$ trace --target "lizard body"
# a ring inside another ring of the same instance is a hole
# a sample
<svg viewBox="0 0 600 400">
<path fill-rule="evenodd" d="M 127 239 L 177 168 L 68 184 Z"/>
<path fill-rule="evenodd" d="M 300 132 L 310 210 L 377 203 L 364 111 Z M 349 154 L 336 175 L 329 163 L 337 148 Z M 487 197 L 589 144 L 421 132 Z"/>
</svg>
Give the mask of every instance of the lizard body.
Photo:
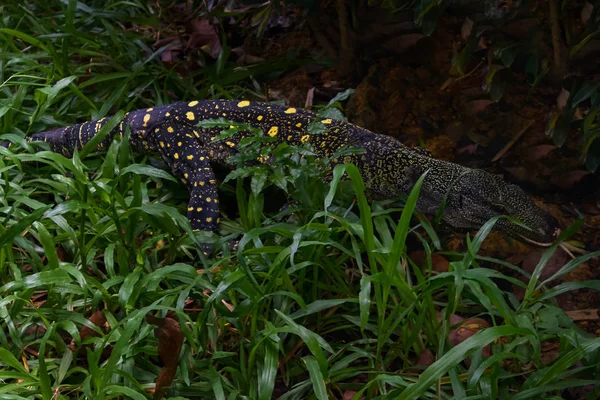
<svg viewBox="0 0 600 400">
<path fill-rule="evenodd" d="M 318 118 L 316 114 L 307 110 L 279 105 L 241 100 L 206 100 L 185 102 L 128 112 L 118 127 L 114 128 L 98 147 L 99 151 L 108 148 L 115 135 L 123 136 L 128 126 L 131 133 L 130 141 L 134 150 L 143 153 L 158 152 L 176 176 L 185 183 L 190 193 L 187 216 L 194 230 L 216 230 L 219 222 L 218 190 L 210 162 L 223 162 L 236 150 L 239 143 L 249 132 L 241 131 L 222 141 L 213 141 L 223 128 L 204 128 L 197 125 L 202 120 L 219 118 L 247 124 L 261 129 L 274 140 L 273 145 L 283 142 L 293 144 L 310 143 L 318 156 L 329 156 L 343 146 L 364 148 L 363 154 L 351 154 L 333 162 L 353 163 L 358 167 L 372 198 L 393 198 L 403 193 L 407 194 L 420 176 L 428 170 L 417 205 L 423 213 L 435 213 L 446 198 L 444 219 L 451 227 L 459 229 L 476 229 L 493 217 L 499 215 L 508 215 L 527 225 L 529 230 L 502 218 L 496 224 L 496 228 L 521 240 L 540 245 L 549 245 L 559 232 L 558 225 L 552 216 L 534 204 L 521 189 L 483 171 L 432 158 L 425 152 L 412 149 L 391 137 L 377 134 L 349 123 L 329 118 Z M 31 141 L 46 141 L 52 150 L 70 156 L 75 149 L 81 149 L 107 122 L 107 118 L 32 135 Z M 310 135 L 306 128 L 315 121 L 320 122 L 327 129 L 323 134 Z"/>
</svg>

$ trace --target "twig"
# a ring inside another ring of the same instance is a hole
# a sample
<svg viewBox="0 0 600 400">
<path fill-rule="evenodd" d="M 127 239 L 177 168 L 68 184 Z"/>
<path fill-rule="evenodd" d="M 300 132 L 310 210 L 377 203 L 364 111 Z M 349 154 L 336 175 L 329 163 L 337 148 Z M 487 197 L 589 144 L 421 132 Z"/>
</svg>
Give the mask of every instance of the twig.
<svg viewBox="0 0 600 400">
<path fill-rule="evenodd" d="M 492 160 L 492 162 L 495 162 L 505 155 L 514 145 L 524 134 L 534 123 L 536 121 L 530 121 L 509 143 L 500 150 Z"/>
<path fill-rule="evenodd" d="M 595 321 L 600 320 L 599 309 L 582 309 L 580 310 L 574 310 L 565 312 L 569 318 L 570 318 L 574 321 Z"/>
<path fill-rule="evenodd" d="M 550 24 L 552 41 L 554 62 L 553 71 L 554 79 L 558 80 L 562 79 L 562 76 L 564 72 L 564 64 L 562 58 L 561 51 L 560 28 L 560 23 L 558 11 L 558 6 L 556 0 L 549 0 Z"/>
<path fill-rule="evenodd" d="M 337 5 L 340 41 L 340 50 L 338 64 L 338 71 L 343 78 L 348 78 L 353 71 L 351 65 L 353 57 L 353 49 L 350 36 L 350 29 L 348 20 L 349 16 L 345 0 L 338 0 Z"/>
</svg>

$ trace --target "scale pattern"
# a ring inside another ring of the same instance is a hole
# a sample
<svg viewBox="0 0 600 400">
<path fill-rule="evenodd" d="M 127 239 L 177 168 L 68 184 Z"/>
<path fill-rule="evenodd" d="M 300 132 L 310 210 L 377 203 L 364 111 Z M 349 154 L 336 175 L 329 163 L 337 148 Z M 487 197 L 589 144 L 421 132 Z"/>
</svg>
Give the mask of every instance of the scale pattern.
<svg viewBox="0 0 600 400">
<path fill-rule="evenodd" d="M 244 100 L 196 100 L 134 111 L 127 114 L 122 121 L 98 146 L 98 150 L 106 149 L 117 135 L 122 137 L 128 126 L 131 133 L 130 142 L 134 150 L 143 153 L 158 152 L 174 173 L 188 188 L 190 196 L 187 214 L 193 229 L 216 231 L 219 223 L 219 207 L 216 182 L 210 163 L 224 161 L 237 150 L 240 140 L 247 136 L 248 132 L 241 131 L 225 140 L 214 141 L 223 128 L 207 128 L 197 126 L 200 121 L 217 118 L 243 123 L 262 129 L 265 134 L 275 139 L 272 145 L 286 142 L 291 144 L 310 143 L 318 156 L 329 156 L 345 146 L 362 148 L 365 152 L 333 159 L 333 163 L 353 163 L 360 169 L 371 198 L 389 198 L 408 193 L 420 175 L 427 171 L 418 205 L 424 212 L 435 212 L 447 195 L 445 219 L 450 225 L 459 228 L 475 228 L 495 215 L 506 214 L 523 222 L 532 229 L 527 230 L 508 222 L 497 223 L 500 229 L 520 239 L 545 244 L 553 239 L 557 230 L 556 220 L 534 204 L 519 189 L 489 174 L 432 158 L 426 151 L 408 148 L 394 138 L 374 133 L 349 123 L 329 118 L 320 118 L 314 113 L 304 109 Z M 30 141 L 44 141 L 50 144 L 52 150 L 69 157 L 76 149 L 81 149 L 109 120 L 104 118 L 97 121 L 83 123 L 33 135 Z M 323 134 L 308 134 L 307 127 L 317 120 L 327 129 Z"/>
</svg>

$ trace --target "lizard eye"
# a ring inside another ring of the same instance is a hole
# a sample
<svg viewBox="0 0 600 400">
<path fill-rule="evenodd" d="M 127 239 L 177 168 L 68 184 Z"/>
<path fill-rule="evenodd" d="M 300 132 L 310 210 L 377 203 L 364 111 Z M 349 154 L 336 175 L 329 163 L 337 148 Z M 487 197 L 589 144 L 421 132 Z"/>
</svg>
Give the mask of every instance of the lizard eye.
<svg viewBox="0 0 600 400">
<path fill-rule="evenodd" d="M 511 215 L 505 206 L 505 205 L 498 203 L 491 203 L 491 207 L 497 215 Z"/>
</svg>

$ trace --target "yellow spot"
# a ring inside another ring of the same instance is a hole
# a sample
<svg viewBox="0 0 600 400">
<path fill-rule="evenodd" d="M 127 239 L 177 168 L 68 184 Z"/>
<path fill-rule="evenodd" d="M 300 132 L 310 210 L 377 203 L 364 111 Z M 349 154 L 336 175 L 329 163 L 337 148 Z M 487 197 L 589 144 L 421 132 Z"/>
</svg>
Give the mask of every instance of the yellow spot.
<svg viewBox="0 0 600 400">
<path fill-rule="evenodd" d="M 179 154 L 177 153 L 175 153 L 174 156 L 175 159 L 179 159 Z"/>
<path fill-rule="evenodd" d="M 191 160 L 195 157 L 192 155 L 188 155 L 187 158 L 189 160 Z"/>
<path fill-rule="evenodd" d="M 262 114 L 261 116 L 260 114 L 257 118 L 258 121 L 261 121 L 263 118 Z"/>
<path fill-rule="evenodd" d="M 199 159 L 201 160 L 199 161 L 204 161 L 205 157 L 203 156 L 202 155 Z"/>
<path fill-rule="evenodd" d="M 194 187 L 197 187 L 198 186 L 197 182 L 194 182 Z"/>
<path fill-rule="evenodd" d="M 300 122 L 295 125 L 295 126 L 299 128 L 302 126 L 302 122 L 301 124 Z"/>
<path fill-rule="evenodd" d="M 198 207 L 197 210 L 197 212 L 200 212 L 204 209 L 202 207 Z"/>
<path fill-rule="evenodd" d="M 232 125 L 230 125 L 229 128 L 232 129 L 235 127 Z"/>
<path fill-rule="evenodd" d="M 209 197 L 207 197 L 206 200 L 206 202 L 211 202 L 211 198 Z"/>
<path fill-rule="evenodd" d="M 205 184 L 205 182 L 203 181 L 201 181 L 199 182 L 200 186 L 204 186 Z"/>
<path fill-rule="evenodd" d="M 145 111 L 150 112 L 154 109 L 153 108 L 149 108 Z"/>
<path fill-rule="evenodd" d="M 180 140 L 177 144 L 178 146 L 182 146 L 182 142 Z"/>
<path fill-rule="evenodd" d="M 285 114 L 293 114 L 297 112 L 296 108 L 289 108 L 284 111 Z"/>
<path fill-rule="evenodd" d="M 188 173 L 184 173 L 184 176 L 186 179 L 189 178 L 189 174 Z"/>
<path fill-rule="evenodd" d="M 215 184 L 216 182 L 216 180 L 209 180 L 210 185 L 211 184 Z"/>
<path fill-rule="evenodd" d="M 188 104 L 189 107 L 193 107 L 197 105 L 198 103 L 198 101 L 192 101 L 189 103 Z"/>
<path fill-rule="evenodd" d="M 195 117 L 194 113 L 190 111 L 186 113 L 186 118 L 189 120 L 194 120 L 195 118 Z"/>
<path fill-rule="evenodd" d="M 321 123 L 326 124 L 330 124 L 332 123 L 332 119 L 325 119 L 321 121 Z"/>
<path fill-rule="evenodd" d="M 170 126 L 167 128 L 167 130 L 169 133 L 173 133 L 174 132 L 174 128 Z"/>
<path fill-rule="evenodd" d="M 193 211 L 194 208 L 192 207 L 188 207 L 188 211 Z"/>
<path fill-rule="evenodd" d="M 306 143 L 309 139 L 310 137 L 309 135 L 306 135 L 302 136 L 300 140 L 302 143 Z"/>
<path fill-rule="evenodd" d="M 277 126 L 272 126 L 268 132 L 268 135 L 272 137 L 276 136 L 278 133 L 278 128 Z"/>
<path fill-rule="evenodd" d="M 167 117 L 171 116 L 170 115 L 170 112 L 166 112 L 165 115 Z"/>
<path fill-rule="evenodd" d="M 250 105 L 250 103 L 251 102 L 243 100 L 245 101 L 241 101 L 236 105 L 241 108 L 246 107 Z"/>
<path fill-rule="evenodd" d="M 210 223 L 211 221 L 212 223 L 212 217 L 208 217 L 207 219 L 206 217 L 206 222 Z"/>
<path fill-rule="evenodd" d="M 288 135 L 287 137 L 287 141 L 290 141 L 292 139 L 292 135 Z"/>
<path fill-rule="evenodd" d="M 144 125 L 145 126 L 149 120 L 150 120 L 151 116 L 150 114 L 146 114 L 143 119 Z"/>
<path fill-rule="evenodd" d="M 226 145 L 229 146 L 231 148 L 235 147 L 235 143 L 228 141 L 227 140 Z"/>
</svg>

